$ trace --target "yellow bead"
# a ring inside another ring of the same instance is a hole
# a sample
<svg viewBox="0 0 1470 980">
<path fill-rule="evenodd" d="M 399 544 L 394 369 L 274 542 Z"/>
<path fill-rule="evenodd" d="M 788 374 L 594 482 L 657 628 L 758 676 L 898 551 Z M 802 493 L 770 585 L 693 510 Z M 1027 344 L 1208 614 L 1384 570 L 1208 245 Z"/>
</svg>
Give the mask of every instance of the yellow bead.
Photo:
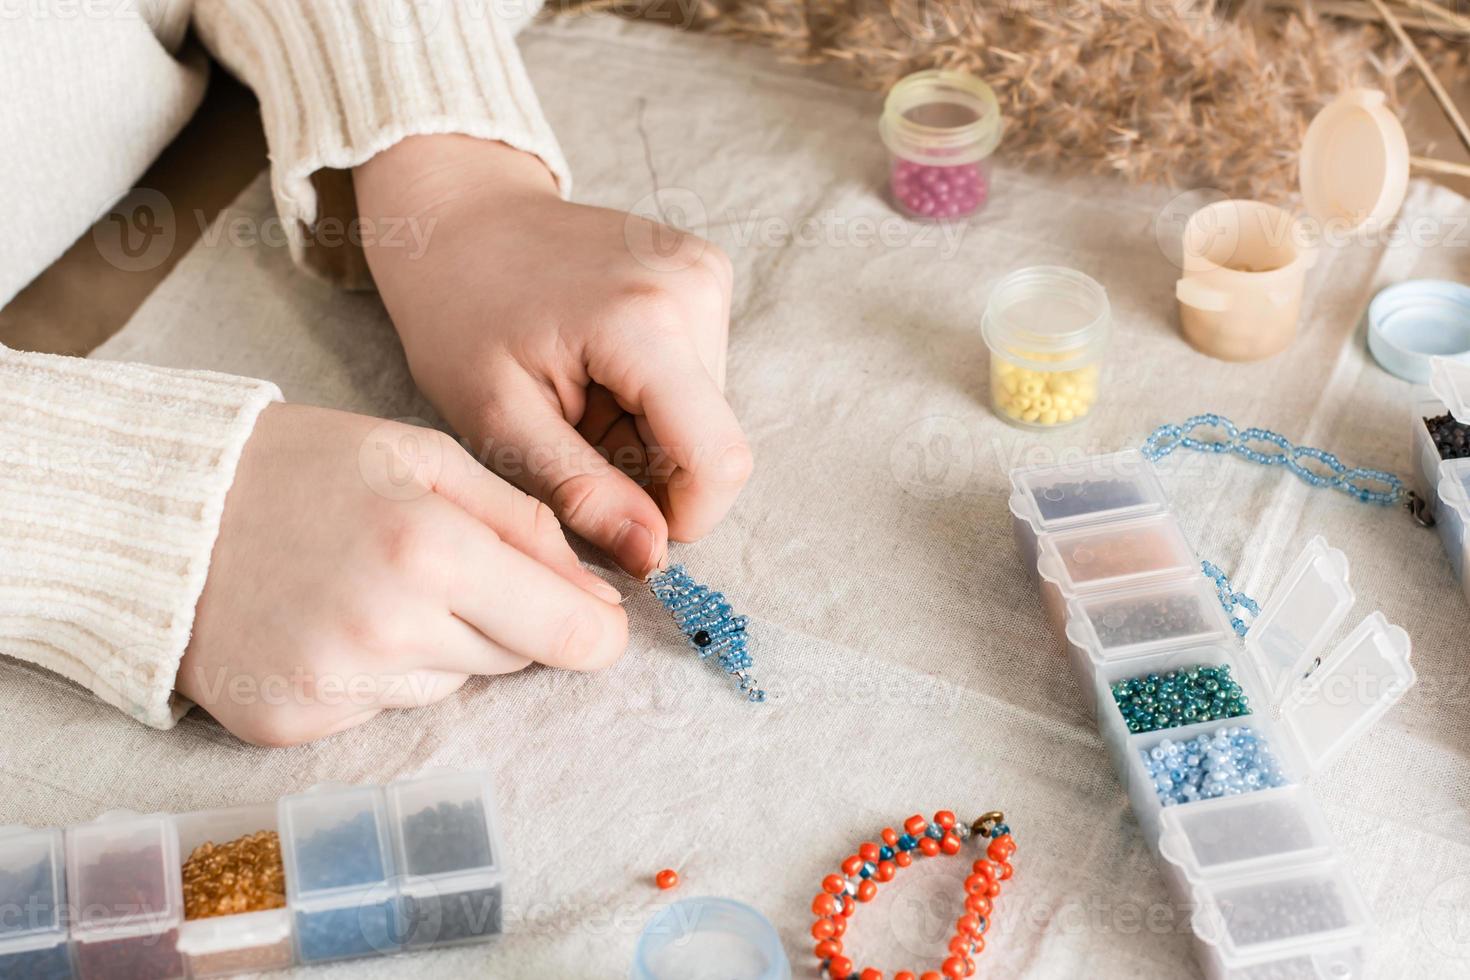
<svg viewBox="0 0 1470 980">
<path fill-rule="evenodd" d="M 1042 424 L 1053 425 L 1057 423 L 1059 416 L 1055 410 L 1045 410 L 1040 413 L 1039 420 Z"/>
<path fill-rule="evenodd" d="M 1036 409 L 1032 408 L 1022 413 L 1021 417 L 1024 421 L 1033 422 L 1039 418 L 1040 413 Z"/>
<path fill-rule="evenodd" d="M 1071 421 L 1076 417 L 1071 409 L 1062 409 L 1057 412 L 1057 420 L 1060 422 L 1067 422 Z"/>
<path fill-rule="evenodd" d="M 1020 392 L 1027 397 L 1034 397 L 1042 393 L 1043 389 L 1043 384 L 1037 377 L 1028 377 L 1021 382 L 1020 388 Z"/>
<path fill-rule="evenodd" d="M 1038 395 L 1034 398 L 1032 403 L 1035 408 L 1044 413 L 1054 410 L 1053 396 L 1043 393 Z"/>
</svg>

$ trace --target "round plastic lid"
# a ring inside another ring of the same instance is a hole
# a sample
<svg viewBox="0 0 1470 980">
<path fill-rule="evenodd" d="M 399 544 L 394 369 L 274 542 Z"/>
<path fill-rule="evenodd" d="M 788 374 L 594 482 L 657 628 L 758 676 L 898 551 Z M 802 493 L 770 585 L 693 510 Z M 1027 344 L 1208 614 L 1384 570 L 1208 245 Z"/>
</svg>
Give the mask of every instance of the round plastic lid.
<svg viewBox="0 0 1470 980">
<path fill-rule="evenodd" d="M 1373 298 L 1368 309 L 1368 345 L 1378 363 L 1391 374 L 1417 384 L 1429 383 L 1431 375 L 1430 357 L 1439 356 L 1461 361 L 1470 360 L 1470 286 L 1457 282 L 1438 280 L 1409 280 L 1384 288 Z"/>
<path fill-rule="evenodd" d="M 791 967 L 773 925 L 755 909 L 733 900 L 703 896 L 678 902 L 661 909 L 651 918 L 640 937 L 630 973 L 632 980 L 791 980 Z"/>
<path fill-rule="evenodd" d="M 1387 223 L 1398 211 L 1406 194 L 1409 171 L 1409 151 L 1406 135 L 1397 117 L 1388 109 L 1384 92 L 1368 89 L 1356 89 L 1345 92 L 1323 108 L 1311 122 L 1304 139 L 1299 161 L 1299 180 L 1307 210 L 1319 223 L 1344 223 L 1349 230 Z"/>
</svg>

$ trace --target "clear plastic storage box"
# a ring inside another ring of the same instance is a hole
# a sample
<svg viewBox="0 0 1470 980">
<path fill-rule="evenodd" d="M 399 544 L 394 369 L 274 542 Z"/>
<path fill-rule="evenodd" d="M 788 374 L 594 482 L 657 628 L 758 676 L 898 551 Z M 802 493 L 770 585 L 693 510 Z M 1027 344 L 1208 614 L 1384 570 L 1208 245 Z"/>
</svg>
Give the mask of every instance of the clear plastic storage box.
<svg viewBox="0 0 1470 980">
<path fill-rule="evenodd" d="M 391 784 L 387 790 L 396 860 L 403 877 L 401 887 L 406 921 L 405 946 L 412 949 L 477 942 L 503 932 L 503 882 L 502 852 L 489 780 L 484 773 L 465 772 L 432 774 Z"/>
<path fill-rule="evenodd" d="M 1243 641 L 1238 640 L 1173 519 L 1165 513 L 1037 536 L 1037 556 L 1043 594 L 1049 604 L 1064 596 L 1063 617 L 1071 661 L 1095 709 L 1099 730 L 1148 842 L 1161 857 L 1165 881 L 1179 900 L 1197 907 L 1195 927 L 1199 960 L 1211 980 L 1354 980 L 1360 978 L 1372 922 L 1305 783 L 1394 705 L 1415 681 L 1408 635 L 1374 611 L 1334 647 L 1330 643 L 1354 602 L 1346 558 L 1320 538 L 1312 540 L 1282 578 Z M 1194 685 L 1182 708 L 1152 698 L 1168 678 Z M 1208 786 L 1214 770 L 1199 764 L 1211 751 L 1219 753 L 1224 786 Z"/>
<path fill-rule="evenodd" d="M 1067 603 L 1077 597 L 1094 596 L 1122 589 L 1150 586 L 1199 576 L 1199 564 L 1173 515 L 1163 513 L 1139 518 L 1096 524 L 1039 535 L 1037 541 L 1037 567 L 1045 609 L 1058 637 L 1065 637 Z"/>
<path fill-rule="evenodd" d="M 73 976 L 66 912 L 66 891 L 62 831 L 53 829 L 0 828 L 0 980 L 64 980 Z"/>
<path fill-rule="evenodd" d="M 170 980 L 184 976 L 184 966 L 177 944 L 183 912 L 179 849 L 173 822 L 169 815 L 106 814 L 95 822 L 67 829 L 65 836 L 68 896 L 75 915 L 70 925 L 78 976 L 86 980 Z"/>
<path fill-rule="evenodd" d="M 168 980 L 254 973 L 291 966 L 486 940 L 503 932 L 505 865 L 491 776 L 485 771 L 439 770 L 403 778 L 384 786 L 322 786 L 269 803 L 178 815 L 114 813 L 66 830 L 0 829 L 0 980 Z M 285 885 L 284 907 L 237 913 L 186 919 L 182 866 L 199 847 L 273 832 L 279 837 Z"/>
<path fill-rule="evenodd" d="M 1089 524 L 1163 512 L 1167 503 L 1152 466 L 1136 449 L 1012 472 L 1009 505 L 1017 547 L 1029 572 L 1036 569 L 1036 543 L 1038 535 Z"/>
<path fill-rule="evenodd" d="M 286 967 L 294 963 L 290 912 L 285 907 L 252 912 L 187 920 L 180 927 L 178 947 L 192 978 L 214 977 Z M 266 804 L 184 814 L 174 818 L 181 860 L 186 861 L 202 844 L 221 844 L 260 832 L 277 831 L 277 804 Z"/>
<path fill-rule="evenodd" d="M 324 786 L 280 800 L 280 832 L 289 906 L 292 912 L 297 952 L 303 964 L 392 953 L 400 948 L 404 931 L 384 792 L 377 786 Z"/>
</svg>

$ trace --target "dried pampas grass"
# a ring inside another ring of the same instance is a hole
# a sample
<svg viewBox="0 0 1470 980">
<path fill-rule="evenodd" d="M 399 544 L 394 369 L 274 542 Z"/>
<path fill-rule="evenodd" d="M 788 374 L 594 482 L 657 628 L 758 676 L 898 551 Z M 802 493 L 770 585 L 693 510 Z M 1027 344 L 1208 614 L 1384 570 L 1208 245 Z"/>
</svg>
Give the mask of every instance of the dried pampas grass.
<svg viewBox="0 0 1470 980">
<path fill-rule="evenodd" d="M 1115 173 L 1132 180 L 1217 189 L 1231 195 L 1281 202 L 1295 194 L 1297 152 L 1309 118 L 1344 88 L 1371 85 L 1398 97 L 1405 60 L 1376 24 L 1318 15 L 1309 4 L 1282 10 L 1279 0 L 1251 0 L 1228 11 L 1204 0 L 693 0 L 600 0 L 574 8 L 607 7 L 629 15 L 756 41 L 803 62 L 840 64 L 860 84 L 881 90 L 909 72 L 928 67 L 958 68 L 981 76 L 996 89 L 1007 120 L 1002 156 L 1060 170 Z M 1458 61 L 1460 46 L 1429 34 L 1426 48 L 1442 61 Z"/>
</svg>

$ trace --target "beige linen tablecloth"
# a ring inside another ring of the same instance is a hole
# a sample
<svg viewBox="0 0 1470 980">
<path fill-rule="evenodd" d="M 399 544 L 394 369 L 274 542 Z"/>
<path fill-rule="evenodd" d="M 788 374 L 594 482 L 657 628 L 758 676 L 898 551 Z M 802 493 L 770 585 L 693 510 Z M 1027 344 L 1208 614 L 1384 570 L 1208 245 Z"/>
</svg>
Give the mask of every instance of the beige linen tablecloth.
<svg viewBox="0 0 1470 980">
<path fill-rule="evenodd" d="M 268 800 L 322 781 L 382 781 L 426 766 L 487 766 L 495 771 L 511 870 L 507 934 L 493 945 L 326 968 L 318 976 L 614 977 L 624 975 L 641 922 L 668 896 L 649 884 L 654 870 L 675 865 L 685 881 L 673 897 L 715 893 L 753 903 L 779 925 L 799 976 L 811 976 L 808 906 L 821 878 L 861 841 L 913 811 L 1006 809 L 1020 846 L 1017 876 L 1001 900 L 982 967 L 986 977 L 1194 976 L 1186 911 L 1172 906 L 1010 541 L 1006 471 L 1017 463 L 1137 445 L 1156 424 L 1210 409 L 1339 452 L 1347 462 L 1408 472 L 1408 387 L 1375 367 L 1363 347 L 1360 317 L 1375 288 L 1407 276 L 1470 276 L 1463 227 L 1470 205 L 1445 191 L 1416 184 L 1403 211 L 1456 241 L 1331 249 L 1313 275 L 1300 338 L 1287 354 L 1258 365 L 1229 365 L 1197 355 L 1176 334 L 1172 268 L 1154 227 L 1173 194 L 999 168 L 989 210 L 960 233 L 900 222 L 882 199 L 876 96 L 828 83 L 745 46 L 602 19 L 537 27 L 523 41 L 530 67 L 589 202 L 648 212 L 657 187 L 667 215 L 727 247 L 738 268 L 728 391 L 760 461 L 751 486 L 716 534 L 673 554 L 753 617 L 757 674 L 780 700 L 760 708 L 740 702 L 727 679 L 697 661 L 640 586 L 620 576 L 633 626 L 630 653 L 612 670 L 590 677 L 539 669 L 470 685 L 442 706 L 387 715 L 352 733 L 291 751 L 247 748 L 196 711 L 173 732 L 149 731 L 62 681 L 13 662 L 0 663 L 0 823 L 71 824 L 113 809 L 178 811 Z M 1174 457 L 1160 473 L 1197 551 L 1234 572 L 1237 585 L 1262 598 L 1299 547 L 1320 532 L 1351 559 L 1361 615 L 1376 606 L 1411 632 L 1420 687 L 1313 784 L 1381 928 L 1371 978 L 1470 975 L 1470 829 L 1467 825 L 1467 608 L 1436 539 L 1398 511 L 1373 508 L 1236 460 Z M 292 399 L 391 417 L 427 417 L 377 299 L 335 292 L 293 270 L 284 249 L 250 240 L 271 209 L 262 177 L 112 342 L 96 355 L 272 377 Z M 1042 437 L 1004 426 L 988 410 L 979 317 L 989 286 L 1011 269 L 1042 262 L 1076 266 L 1108 286 L 1117 323 L 1102 404 L 1087 424 Z M 887 971 L 938 960 L 957 905 L 960 862 L 935 862 L 902 877 L 856 918 L 849 947 Z"/>
</svg>

